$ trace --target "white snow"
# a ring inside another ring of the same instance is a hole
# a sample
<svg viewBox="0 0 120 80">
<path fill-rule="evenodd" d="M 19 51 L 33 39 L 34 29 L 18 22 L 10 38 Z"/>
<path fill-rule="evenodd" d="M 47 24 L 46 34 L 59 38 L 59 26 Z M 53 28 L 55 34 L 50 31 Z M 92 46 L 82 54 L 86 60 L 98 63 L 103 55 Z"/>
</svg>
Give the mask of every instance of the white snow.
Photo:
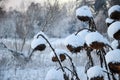
<svg viewBox="0 0 120 80">
<path fill-rule="evenodd" d="M 89 31 L 85 29 L 85 30 L 80 31 L 78 34 L 81 38 L 85 40 L 85 36 L 89 33 L 91 32 Z"/>
<path fill-rule="evenodd" d="M 85 68 L 81 66 L 80 67 L 76 67 L 77 73 L 80 79 L 81 80 L 87 80 L 87 74 L 86 76 L 84 69 L 85 71 Z"/>
<path fill-rule="evenodd" d="M 107 23 L 111 23 L 115 20 L 108 18 L 106 18 L 105 22 Z"/>
<path fill-rule="evenodd" d="M 118 62 L 120 62 L 120 50 L 118 49 L 114 49 L 116 50 L 109 51 L 105 56 L 105 57 L 107 64 L 111 62 L 113 63 Z"/>
<path fill-rule="evenodd" d="M 113 23 L 108 27 L 107 34 L 108 32 L 109 37 L 113 38 L 113 36 L 116 32 L 120 30 L 120 22 L 118 21 L 117 21 Z"/>
<path fill-rule="evenodd" d="M 44 75 L 42 74 L 46 74 L 45 73 L 43 69 L 16 69 L 16 72 L 15 69 L 11 69 L 9 70 L 5 70 L 7 71 L 1 70 L 2 73 L 3 71 L 4 75 L 5 73 L 4 78 L 0 79 L 3 80 L 45 80 L 43 79 Z"/>
<path fill-rule="evenodd" d="M 45 80 L 65 80 L 63 78 L 63 74 L 61 70 L 57 70 L 54 68 L 53 68 L 49 70 L 46 76 Z M 81 67 L 76 67 L 77 72 L 78 76 L 80 79 L 81 80 L 87 80 L 87 76 L 84 71 L 84 67 L 80 66 Z M 65 69 L 66 73 L 70 75 L 68 76 L 71 77 L 71 75 L 69 71 Z"/>
<path fill-rule="evenodd" d="M 88 46 L 93 42 L 95 41 L 104 43 L 105 44 L 109 44 L 108 40 L 102 36 L 99 32 L 95 31 L 97 32 L 92 32 L 86 35 L 85 40 Z"/>
<path fill-rule="evenodd" d="M 33 49 L 37 47 L 38 45 L 42 44 L 46 44 L 46 42 L 43 38 L 39 38 L 37 39 L 33 39 L 33 41 L 31 43 L 31 48 Z"/>
<path fill-rule="evenodd" d="M 118 45 L 118 41 L 116 40 L 114 40 L 111 44 L 111 46 L 113 49 L 117 49 Z"/>
<path fill-rule="evenodd" d="M 69 45 L 67 44 L 74 46 L 74 47 L 83 46 L 85 42 L 79 35 L 71 34 L 73 35 L 68 36 L 65 40 L 64 42 L 66 46 L 67 45 Z"/>
<path fill-rule="evenodd" d="M 57 63 L 53 63 L 50 59 L 50 55 L 48 54 L 52 51 L 51 50 L 48 46 L 45 51 L 41 52 L 35 52 L 34 56 L 32 57 L 32 61 L 31 61 L 26 64 L 22 61 L 25 61 L 17 58 L 14 58 L 12 54 L 8 50 L 4 49 L 4 51 L 0 47 L 0 71 L 1 69 L 0 73 L 1 74 L 0 76 L 0 80 L 45 80 L 45 77 L 47 73 L 51 68 L 55 67 L 59 68 L 59 64 L 58 66 Z M 84 74 L 85 67 L 84 67 L 88 61 L 88 57 L 86 56 L 85 51 L 81 51 L 80 54 L 78 54 L 70 55 L 74 63 L 77 68 L 76 68 L 78 75 L 80 78 L 80 80 L 87 80 L 86 77 L 87 79 L 85 72 Z M 66 66 L 71 69 L 71 64 L 67 58 L 62 64 L 64 65 L 62 66 Z M 30 39 L 27 43 L 29 44 L 25 44 L 25 48 L 23 52 L 24 54 L 24 52 L 28 54 L 28 49 L 31 41 Z M 10 48 L 11 48 L 15 50 L 16 50 L 15 48 L 8 44 L 12 43 L 12 41 L 14 42 L 13 40 L 9 41 L 8 39 L 8 42 L 4 40 L 6 45 Z M 92 54 L 92 57 L 93 55 L 95 61 L 95 65 L 96 65 L 100 64 L 98 63 L 99 59 L 97 55 Z M 59 42 L 58 37 L 56 40 L 56 38 L 51 40 L 51 37 L 50 40 L 51 43 L 57 40 L 58 40 Z M 22 43 L 22 41 L 20 41 L 18 45 Z M 69 73 L 71 73 L 68 70 L 66 71 Z M 53 76 L 55 75 L 51 75 L 51 77 Z M 57 43 L 56 46 L 57 48 Z M 57 76 L 59 76 L 58 74 Z M 94 54 L 94 51 L 93 52 Z"/>
<path fill-rule="evenodd" d="M 33 49 L 37 47 L 38 45 L 42 44 L 46 44 L 46 40 L 41 36 L 38 36 L 41 34 L 42 35 L 47 39 L 48 39 L 46 35 L 42 32 L 41 31 L 35 35 L 31 43 L 31 48 Z"/>
<path fill-rule="evenodd" d="M 119 11 L 120 13 L 120 6 L 119 5 L 115 5 L 111 7 L 108 11 L 108 15 L 110 16 L 112 12 L 117 11 Z"/>
<path fill-rule="evenodd" d="M 94 66 L 90 68 L 89 68 L 87 72 L 87 75 L 89 79 L 96 77 L 100 77 L 104 76 L 104 71 L 103 73 L 104 68 L 103 70 L 100 66 Z"/>
<path fill-rule="evenodd" d="M 65 38 L 64 40 L 64 38 L 59 39 L 57 38 L 53 41 L 51 42 L 53 43 L 51 43 L 54 48 L 65 49 L 66 49 L 66 47 L 64 43 Z"/>
<path fill-rule="evenodd" d="M 45 80 L 64 80 L 62 71 L 58 70 L 57 70 L 54 68 L 53 68 L 49 70 L 45 78 Z"/>
<path fill-rule="evenodd" d="M 88 6 L 83 6 L 79 8 L 76 10 L 76 16 L 84 16 L 93 17 L 90 9 Z"/>
</svg>

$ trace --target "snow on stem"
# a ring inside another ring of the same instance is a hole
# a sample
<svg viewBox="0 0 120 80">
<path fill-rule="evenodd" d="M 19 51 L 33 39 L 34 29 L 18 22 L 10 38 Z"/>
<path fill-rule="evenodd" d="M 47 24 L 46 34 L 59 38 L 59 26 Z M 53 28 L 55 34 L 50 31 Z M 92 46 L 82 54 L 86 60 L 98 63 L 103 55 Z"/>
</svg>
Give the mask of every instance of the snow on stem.
<svg viewBox="0 0 120 80">
<path fill-rule="evenodd" d="M 78 35 L 73 34 L 69 36 L 65 39 L 64 43 L 69 51 L 73 53 L 75 53 L 80 52 L 83 48 L 85 41 L 84 39 L 83 39 Z"/>
<path fill-rule="evenodd" d="M 87 30 L 91 32 L 92 32 L 92 30 L 87 28 L 83 28 L 79 30 L 74 34 L 76 35 L 80 34 L 78 33 L 81 32 L 83 30 Z"/>
</svg>

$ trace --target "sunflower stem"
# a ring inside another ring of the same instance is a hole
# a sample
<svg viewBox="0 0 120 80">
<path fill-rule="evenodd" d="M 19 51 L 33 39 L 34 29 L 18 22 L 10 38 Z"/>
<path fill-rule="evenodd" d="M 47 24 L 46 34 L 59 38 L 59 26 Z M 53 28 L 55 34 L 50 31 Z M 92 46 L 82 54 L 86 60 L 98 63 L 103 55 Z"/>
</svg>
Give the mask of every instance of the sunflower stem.
<svg viewBox="0 0 120 80">
<path fill-rule="evenodd" d="M 55 56 L 57 57 L 58 61 L 59 64 L 63 72 L 64 78 L 66 80 L 65 77 L 67 77 L 66 73 L 64 69 L 60 60 L 56 52 L 55 51 L 55 50 L 47 39 L 44 35 L 40 34 L 39 33 L 38 38 L 40 36 L 46 40 L 46 41 L 49 45 Z"/>
</svg>

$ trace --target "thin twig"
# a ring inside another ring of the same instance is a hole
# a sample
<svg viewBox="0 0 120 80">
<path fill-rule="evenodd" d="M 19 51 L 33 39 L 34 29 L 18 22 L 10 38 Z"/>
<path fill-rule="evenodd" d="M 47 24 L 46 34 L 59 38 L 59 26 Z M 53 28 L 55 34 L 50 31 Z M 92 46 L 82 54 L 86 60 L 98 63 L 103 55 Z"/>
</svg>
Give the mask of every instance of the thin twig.
<svg viewBox="0 0 120 80">
<path fill-rule="evenodd" d="M 24 53 L 20 52 L 10 49 L 2 42 L 2 45 L 4 45 L 4 49 L 5 48 L 12 53 L 13 53 L 14 56 L 21 56 L 25 58 Z"/>
<path fill-rule="evenodd" d="M 73 61 L 72 63 L 72 58 L 67 54 L 65 54 L 69 59 L 72 65 L 74 74 L 75 74 L 77 80 L 80 80 L 77 73 L 76 68 L 74 65 Z"/>
<path fill-rule="evenodd" d="M 103 69 L 103 58 L 101 50 L 99 56 L 100 54 L 100 64 Z"/>
<path fill-rule="evenodd" d="M 79 30 L 74 34 L 77 35 L 80 31 L 84 30 L 87 30 L 92 32 L 92 30 L 87 28 L 84 28 Z"/>
<path fill-rule="evenodd" d="M 87 48 L 87 53 L 86 53 L 90 61 L 92 67 L 94 65 L 93 60 L 91 55 L 91 51 L 88 49 Z"/>
<path fill-rule="evenodd" d="M 114 75 L 114 73 L 112 73 L 112 78 L 113 80 L 117 80 Z"/>
<path fill-rule="evenodd" d="M 118 74 L 118 79 L 120 80 L 120 74 Z"/>
<path fill-rule="evenodd" d="M 65 66 L 62 67 L 66 69 L 69 71 L 73 74 L 75 75 L 74 72 L 67 67 Z M 61 69 L 62 68 L 58 68 L 57 70 Z"/>
<path fill-rule="evenodd" d="M 104 70 L 102 71 L 111 75 L 113 74 L 107 71 Z"/>
<path fill-rule="evenodd" d="M 16 32 L 15 35 L 15 46 L 17 52 L 17 45 L 16 36 Z"/>
<path fill-rule="evenodd" d="M 107 71 L 103 70 L 103 72 L 104 72 L 111 75 L 113 79 L 114 80 L 116 80 L 113 74 L 114 73 L 111 73 Z"/>
<path fill-rule="evenodd" d="M 33 49 L 29 56 L 27 60 L 27 61 L 31 60 L 32 55 L 33 56 L 34 51 Z"/>
<path fill-rule="evenodd" d="M 22 46 L 20 51 L 22 52 L 26 41 L 26 38 L 24 38 L 23 41 Z"/>
<path fill-rule="evenodd" d="M 104 62 L 106 70 L 108 71 L 108 68 L 107 63 L 105 57 L 106 52 L 104 51 L 106 50 L 102 49 L 102 55 Z M 110 76 L 107 72 L 108 80 L 112 80 L 110 78 Z"/>
<path fill-rule="evenodd" d="M 108 44 L 105 45 L 107 46 L 112 50 L 114 49 Z"/>
</svg>

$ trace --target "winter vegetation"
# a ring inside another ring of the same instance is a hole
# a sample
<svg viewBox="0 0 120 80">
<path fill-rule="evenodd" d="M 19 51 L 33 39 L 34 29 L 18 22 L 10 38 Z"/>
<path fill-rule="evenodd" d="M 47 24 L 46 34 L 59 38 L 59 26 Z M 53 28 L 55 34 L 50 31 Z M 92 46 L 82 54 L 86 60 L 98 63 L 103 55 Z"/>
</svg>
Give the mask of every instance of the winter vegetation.
<svg viewBox="0 0 120 80">
<path fill-rule="evenodd" d="M 120 80 L 120 0 L 0 0 L 0 80 Z"/>
</svg>

